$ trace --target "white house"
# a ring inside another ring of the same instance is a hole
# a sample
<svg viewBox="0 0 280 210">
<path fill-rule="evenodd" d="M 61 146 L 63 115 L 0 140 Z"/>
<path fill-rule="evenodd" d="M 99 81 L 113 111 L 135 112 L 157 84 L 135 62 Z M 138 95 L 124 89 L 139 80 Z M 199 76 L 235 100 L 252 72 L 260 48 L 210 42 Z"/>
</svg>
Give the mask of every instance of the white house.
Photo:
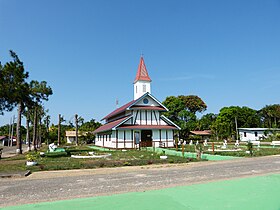
<svg viewBox="0 0 280 210">
<path fill-rule="evenodd" d="M 10 143 L 10 138 L 7 136 L 0 136 L 0 146 L 10 146 L 8 145 L 12 143 Z M 16 137 L 14 136 L 13 135 L 12 140 L 13 144 L 11 145 L 15 146 L 16 144 Z"/>
<path fill-rule="evenodd" d="M 76 141 L 76 131 L 66 131 L 66 136 L 65 134 L 67 141 L 67 143 L 75 143 Z M 86 136 L 87 132 L 83 132 L 79 131 L 78 133 L 78 137 L 85 136 Z"/>
<path fill-rule="evenodd" d="M 265 139 L 270 135 L 272 135 L 272 132 L 275 131 L 280 131 L 280 129 L 270 128 L 238 128 L 238 130 L 241 142 L 242 141 L 250 141 L 261 140 Z"/>
<path fill-rule="evenodd" d="M 141 57 L 140 62 L 134 82 L 134 99 L 126 104 L 110 113 L 102 119 L 106 121 L 104 125 L 95 130 L 94 133 L 96 135 L 95 144 L 98 146 L 110 148 L 121 149 L 125 148 L 130 149 L 139 147 L 149 147 L 153 146 L 158 147 L 174 147 L 174 138 L 175 134 L 180 128 L 161 113 L 168 111 L 168 110 L 164 105 L 151 94 L 151 80 L 145 65 L 143 57 Z"/>
</svg>

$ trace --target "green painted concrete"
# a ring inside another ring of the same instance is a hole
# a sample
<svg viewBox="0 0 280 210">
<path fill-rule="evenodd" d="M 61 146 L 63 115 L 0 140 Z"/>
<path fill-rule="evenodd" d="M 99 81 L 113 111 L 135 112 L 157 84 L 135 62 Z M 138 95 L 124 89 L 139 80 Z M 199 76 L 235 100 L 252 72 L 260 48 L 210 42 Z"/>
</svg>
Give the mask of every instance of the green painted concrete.
<svg viewBox="0 0 280 210">
<path fill-rule="evenodd" d="M 146 148 L 150 151 L 154 151 L 158 153 L 163 153 L 164 151 L 166 155 L 182 156 L 182 153 L 183 152 L 174 150 L 162 148 L 156 148 L 148 147 L 150 148 Z M 226 156 L 216 155 L 207 154 L 203 154 L 202 157 L 202 159 L 211 160 L 229 160 L 239 158 L 241 157 Z M 186 152 L 184 153 L 184 157 L 189 158 L 196 158 L 196 153 Z"/>
<path fill-rule="evenodd" d="M 148 147 L 144 149 L 146 149 L 149 151 L 154 151 L 158 153 L 163 153 L 163 151 L 164 151 L 166 155 L 182 156 L 182 152 L 169 149 L 162 148 L 158 148 Z M 202 159 L 213 160 L 229 160 L 239 158 L 241 157 L 225 156 L 215 155 L 207 154 L 203 154 L 202 157 Z M 89 146 L 90 148 L 101 151 L 112 151 L 112 149 L 104 148 L 96 146 Z M 196 153 L 186 152 L 184 153 L 184 157 L 189 158 L 196 158 Z"/>
<path fill-rule="evenodd" d="M 49 209 L 56 210 L 72 210 L 76 209 L 91 210 L 144 210 L 154 210 L 158 209 L 163 210 L 184 210 L 188 209 L 195 210 L 199 209 L 208 210 L 222 210 L 226 209 L 243 210 L 273 210 L 280 209 L 279 188 L 280 190 L 280 174 L 273 174 L 275 175 L 270 175 L 215 182 L 170 188 L 159 190 L 119 194 L 111 196 L 93 197 L 89 198 L 77 199 L 63 201 L 49 202 L 2 208 L 2 210 L 45 210 Z"/>
<path fill-rule="evenodd" d="M 96 146 L 87 146 L 90 148 L 101 151 L 111 151 L 115 149 L 110 149 Z"/>
</svg>

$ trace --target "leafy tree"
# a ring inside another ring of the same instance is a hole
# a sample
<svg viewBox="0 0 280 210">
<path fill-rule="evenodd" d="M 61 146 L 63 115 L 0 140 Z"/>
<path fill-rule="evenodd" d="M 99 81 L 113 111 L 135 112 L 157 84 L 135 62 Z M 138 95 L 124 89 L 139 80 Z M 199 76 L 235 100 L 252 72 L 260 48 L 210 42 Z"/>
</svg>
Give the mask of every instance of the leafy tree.
<svg viewBox="0 0 280 210">
<path fill-rule="evenodd" d="M 57 144 L 58 142 L 58 125 L 56 125 L 52 124 L 49 129 L 48 138 L 49 136 L 49 143 L 53 143 Z M 62 144 L 66 142 L 66 136 L 65 138 L 66 131 L 72 130 L 74 129 L 71 125 L 61 124 L 60 127 L 61 136 L 61 140 L 60 144 Z M 62 124 L 64 122 L 63 120 Z"/>
<path fill-rule="evenodd" d="M 31 106 L 30 107 L 33 112 L 33 140 L 34 150 L 36 150 L 39 142 L 41 143 L 41 136 L 39 131 L 39 135 L 37 135 L 38 124 L 39 124 L 41 132 L 41 125 L 42 119 L 45 115 L 45 111 L 43 106 L 42 105 L 43 100 L 47 101 L 49 96 L 53 94 L 51 87 L 47 85 L 47 82 L 45 81 L 40 82 L 32 80 L 29 85 L 30 93 L 32 100 Z"/>
<path fill-rule="evenodd" d="M 0 127 L 0 136 L 9 136 L 9 132 L 10 126 L 9 124 L 5 125 L 4 125 Z M 26 135 L 26 128 L 23 126 L 21 126 L 21 132 L 23 136 Z M 14 125 L 10 125 L 16 127 L 16 123 L 12 124 Z"/>
<path fill-rule="evenodd" d="M 91 120 L 82 124 L 81 123 L 80 130 L 83 131 L 93 131 L 100 127 L 102 124 L 100 122 L 96 122 L 95 119 L 91 119 Z"/>
<path fill-rule="evenodd" d="M 207 105 L 205 103 L 200 97 L 193 95 L 186 96 L 182 95 L 181 95 L 177 97 L 182 100 L 185 106 L 185 110 L 186 109 L 195 114 L 198 112 L 200 112 L 200 113 L 206 110 L 207 109 Z"/>
<path fill-rule="evenodd" d="M 21 126 L 21 119 L 23 110 L 26 103 L 29 103 L 30 99 L 29 94 L 29 88 L 28 84 L 26 80 L 28 77 L 28 72 L 25 72 L 23 62 L 19 58 L 15 52 L 11 51 L 10 50 L 10 54 L 13 60 L 5 64 L 3 67 L 1 65 L 1 80 L 0 82 L 2 95 L 1 93 L 0 99 L 1 103 L 0 107 L 2 115 L 4 110 L 11 111 L 17 104 L 18 110 L 17 123 L 17 127 L 16 131 L 17 135 L 17 153 L 22 154 L 22 145 L 20 128 Z"/>
<path fill-rule="evenodd" d="M 166 106 L 169 110 L 165 115 L 171 120 L 175 122 L 179 121 L 179 112 L 185 109 L 184 103 L 180 98 L 173 96 L 169 96 L 162 102 L 164 106 Z"/>
<path fill-rule="evenodd" d="M 52 90 L 47 86 L 45 81 L 41 82 L 33 81 L 29 84 L 26 81 L 29 75 L 27 71 L 26 73 L 25 71 L 23 63 L 19 58 L 15 52 L 11 51 L 10 50 L 10 54 L 13 60 L 2 66 L 0 63 L 0 114 L 3 114 L 3 111 L 10 111 L 16 106 L 18 107 L 17 126 L 17 153 L 22 153 L 22 140 L 20 131 L 22 115 L 25 107 L 32 108 L 43 100 L 47 100 L 48 96 L 52 94 Z"/>
<path fill-rule="evenodd" d="M 236 136 L 236 124 L 234 123 L 237 123 L 237 127 L 259 127 L 260 119 L 257 113 L 257 111 L 247 107 L 232 106 L 230 107 L 225 107 L 221 109 L 219 115 L 218 115 L 216 120 L 212 127 L 212 130 L 217 134 L 219 138 L 227 138 L 232 136 Z"/>
<path fill-rule="evenodd" d="M 171 96 L 167 97 L 163 103 L 169 110 L 165 115 L 171 120 L 181 127 L 180 133 L 180 137 L 185 139 L 189 136 L 189 132 L 196 129 L 197 127 L 197 119 L 195 114 L 198 112 L 203 112 L 207 107 L 203 100 L 197 96 L 192 95 L 188 96 L 185 96 L 181 95 L 176 97 L 175 96 Z"/>
<path fill-rule="evenodd" d="M 280 127 L 280 104 L 274 104 L 272 105 L 267 105 L 260 110 L 258 112 L 261 119 L 261 122 L 264 128 L 265 127 L 271 128 L 276 127 L 274 128 Z"/>
<path fill-rule="evenodd" d="M 95 138 L 95 134 L 94 136 L 93 131 L 100 127 L 102 124 L 98 122 L 95 121 L 95 119 L 91 119 L 91 120 L 82 124 L 81 125 L 79 129 L 81 131 L 87 132 L 86 135 L 81 137 L 82 141 L 86 142 L 87 143 L 91 143 Z"/>
<path fill-rule="evenodd" d="M 218 115 L 213 113 L 209 113 L 205 115 L 204 115 L 199 119 L 198 124 L 198 129 L 201 130 L 211 130 L 212 127 L 216 120 L 217 116 Z"/>
</svg>

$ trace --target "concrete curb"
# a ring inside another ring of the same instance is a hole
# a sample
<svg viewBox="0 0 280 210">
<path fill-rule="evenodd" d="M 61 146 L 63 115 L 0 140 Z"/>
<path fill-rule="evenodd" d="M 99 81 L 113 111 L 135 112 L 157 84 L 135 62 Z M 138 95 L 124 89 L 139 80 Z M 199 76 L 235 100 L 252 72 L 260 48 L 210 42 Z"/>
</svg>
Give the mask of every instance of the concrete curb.
<svg viewBox="0 0 280 210">
<path fill-rule="evenodd" d="M 21 178 L 29 176 L 31 173 L 31 171 L 29 170 L 25 171 L 15 172 L 4 173 L 0 173 L 0 178 Z"/>
</svg>

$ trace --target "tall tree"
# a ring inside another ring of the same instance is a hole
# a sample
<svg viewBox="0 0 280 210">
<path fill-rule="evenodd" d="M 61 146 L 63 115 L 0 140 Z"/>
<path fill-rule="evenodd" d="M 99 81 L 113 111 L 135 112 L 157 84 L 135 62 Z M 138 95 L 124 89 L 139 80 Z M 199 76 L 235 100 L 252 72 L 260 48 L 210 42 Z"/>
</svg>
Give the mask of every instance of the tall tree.
<svg viewBox="0 0 280 210">
<path fill-rule="evenodd" d="M 17 153 L 20 154 L 22 153 L 22 142 L 20 129 L 21 125 L 21 120 L 22 114 L 25 104 L 30 101 L 29 92 L 29 88 L 28 84 L 26 80 L 28 77 L 28 72 L 25 72 L 23 62 L 19 58 L 15 52 L 11 51 L 10 50 L 10 54 L 13 60 L 5 64 L 1 69 L 0 77 L 2 78 L 0 83 L 1 87 L 1 93 L 2 91 L 0 102 L 1 103 L 0 108 L 3 112 L 3 109 L 9 111 L 13 109 L 16 104 L 18 108 L 17 127 Z"/>
<path fill-rule="evenodd" d="M 207 106 L 203 100 L 199 97 L 195 95 L 189 95 L 187 96 L 181 95 L 177 97 L 182 100 L 185 106 L 185 108 L 194 114 L 196 114 L 198 112 L 204 112 L 207 108 Z"/>
<path fill-rule="evenodd" d="M 199 119 L 198 124 L 198 129 L 201 130 L 211 130 L 211 128 L 216 120 L 217 116 L 217 115 L 213 113 L 209 113 L 204 115 Z"/>
<path fill-rule="evenodd" d="M 33 140 L 34 150 L 36 150 L 38 145 L 38 137 L 39 139 L 41 138 L 40 135 L 36 135 L 38 134 L 38 125 L 42 126 L 41 125 L 41 120 L 45 113 L 42 103 L 45 99 L 46 102 L 48 100 L 49 96 L 53 94 L 52 90 L 50 86 L 48 86 L 46 81 L 38 82 L 39 81 L 32 80 L 29 85 L 30 93 L 32 100 L 32 107 L 34 120 L 33 121 Z"/>
<path fill-rule="evenodd" d="M 258 111 L 260 118 L 261 116 L 261 120 L 263 127 L 266 127 L 270 128 L 274 127 L 276 128 L 280 127 L 280 104 L 275 104 L 271 105 L 267 105 L 260 110 Z"/>
<path fill-rule="evenodd" d="M 219 114 L 213 126 L 211 127 L 214 129 L 214 133 L 218 133 L 216 134 L 221 138 L 225 138 L 237 135 L 236 130 L 236 124 L 237 122 L 237 127 L 259 127 L 260 125 L 260 119 L 257 113 L 257 111 L 247 107 L 232 106 L 230 107 L 225 107 L 221 109 Z"/>
<path fill-rule="evenodd" d="M 165 115 L 171 120 L 181 127 L 180 134 L 181 137 L 185 139 L 189 136 L 190 131 L 196 129 L 197 127 L 197 120 L 196 113 L 205 111 L 207 107 L 203 100 L 199 97 L 194 95 L 186 96 L 181 95 L 176 97 L 175 96 L 171 96 L 167 97 L 163 103 L 169 110 Z"/>
</svg>

